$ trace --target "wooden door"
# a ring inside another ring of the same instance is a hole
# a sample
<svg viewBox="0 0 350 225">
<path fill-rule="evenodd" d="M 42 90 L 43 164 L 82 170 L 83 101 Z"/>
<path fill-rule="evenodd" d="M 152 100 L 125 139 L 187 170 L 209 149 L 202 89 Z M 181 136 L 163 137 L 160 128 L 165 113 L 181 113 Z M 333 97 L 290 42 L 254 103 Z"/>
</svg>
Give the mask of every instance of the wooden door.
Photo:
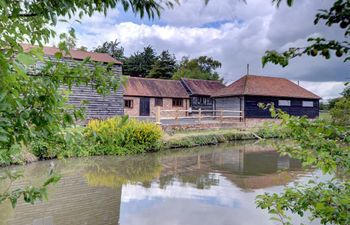
<svg viewBox="0 0 350 225">
<path fill-rule="evenodd" d="M 141 97 L 140 100 L 140 116 L 150 116 L 150 98 L 146 97 Z"/>
</svg>

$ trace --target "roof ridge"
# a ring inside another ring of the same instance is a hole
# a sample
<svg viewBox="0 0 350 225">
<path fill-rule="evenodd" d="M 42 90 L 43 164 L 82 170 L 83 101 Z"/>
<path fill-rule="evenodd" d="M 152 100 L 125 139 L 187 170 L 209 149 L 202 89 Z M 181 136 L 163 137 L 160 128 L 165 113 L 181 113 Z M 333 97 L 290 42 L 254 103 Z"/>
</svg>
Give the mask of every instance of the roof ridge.
<svg viewBox="0 0 350 225">
<path fill-rule="evenodd" d="M 184 79 L 181 78 L 180 80 L 182 85 L 183 83 L 184 87 L 185 85 L 187 89 L 188 87 L 188 89 L 191 93 L 192 95 L 193 93 L 193 92 L 191 88 L 189 86 Z"/>
<path fill-rule="evenodd" d="M 246 74 L 248 75 L 244 76 L 245 80 L 244 82 L 243 95 L 247 94 L 246 93 L 247 84 L 248 76 L 250 75 Z"/>
<path fill-rule="evenodd" d="M 127 76 L 127 77 L 135 79 L 151 80 L 163 81 L 167 81 L 178 82 L 181 80 L 164 79 L 158 78 L 153 78 L 141 77 L 131 76 Z"/>
<path fill-rule="evenodd" d="M 191 80 L 198 81 L 211 82 L 222 83 L 218 80 L 212 80 L 198 79 L 183 78 L 180 79 L 185 80 Z"/>
</svg>

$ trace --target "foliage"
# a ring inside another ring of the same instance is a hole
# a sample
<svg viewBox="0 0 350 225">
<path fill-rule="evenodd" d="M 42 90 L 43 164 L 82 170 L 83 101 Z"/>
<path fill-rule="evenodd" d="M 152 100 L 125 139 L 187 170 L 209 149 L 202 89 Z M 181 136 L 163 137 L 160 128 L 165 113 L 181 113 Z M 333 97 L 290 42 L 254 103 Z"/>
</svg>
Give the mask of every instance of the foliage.
<svg viewBox="0 0 350 225">
<path fill-rule="evenodd" d="M 183 78 L 199 79 L 208 80 L 220 80 L 219 74 L 215 71 L 217 69 L 221 67 L 221 63 L 218 61 L 213 59 L 213 58 L 205 56 L 200 56 L 199 58 L 191 59 L 184 57 L 181 61 L 178 69 L 173 76 L 172 79 L 176 79 L 175 80 Z"/>
<path fill-rule="evenodd" d="M 125 60 L 123 67 L 123 74 L 125 75 L 141 77 L 146 77 L 149 73 L 151 69 L 153 64 L 156 62 L 157 58 L 155 50 L 150 46 L 148 46 L 144 48 L 143 52 L 137 52 L 132 55 Z"/>
<path fill-rule="evenodd" d="M 94 49 L 94 52 L 103 53 L 107 53 L 113 57 L 114 58 L 122 62 L 126 61 L 125 60 L 124 51 L 124 49 L 121 45 L 120 47 L 120 41 L 119 43 L 117 39 L 115 41 L 105 42 L 100 46 Z"/>
<path fill-rule="evenodd" d="M 23 188 L 16 188 L 15 190 L 11 190 L 11 187 L 14 181 L 22 177 L 24 175 L 20 172 L 16 171 L 5 171 L 5 173 L 0 176 L 0 181 L 8 183 L 7 187 L 2 191 L 0 193 L 0 204 L 6 200 L 10 200 L 12 206 L 14 209 L 18 201 L 23 195 L 23 200 L 27 203 L 33 204 L 39 200 L 41 201 L 45 199 L 47 200 L 47 187 L 51 184 L 55 184 L 60 180 L 60 176 L 53 173 L 51 169 L 49 178 L 39 187 L 28 186 Z"/>
<path fill-rule="evenodd" d="M 319 182 L 312 180 L 307 185 L 299 185 L 285 188 L 281 194 L 270 194 L 266 193 L 257 197 L 257 203 L 258 207 L 268 210 L 270 214 L 274 215 L 273 219 L 285 224 L 291 224 L 290 217 L 285 213 L 288 211 L 302 216 L 307 212 L 311 212 L 310 220 L 320 219 L 322 224 L 348 224 L 350 219 L 348 214 L 350 200 L 349 196 L 350 188 L 348 177 L 350 169 L 350 135 L 348 127 L 332 125 L 326 121 L 322 120 L 311 121 L 304 117 L 301 118 L 288 115 L 280 110 L 276 111 L 272 105 L 269 106 L 273 117 L 281 119 L 282 123 L 278 126 L 286 131 L 285 135 L 292 139 L 293 144 L 283 145 L 278 145 L 278 150 L 282 155 L 286 155 L 301 160 L 304 166 L 311 167 L 315 167 L 325 173 L 333 175 L 339 172 L 345 176 L 342 180 L 336 177 L 329 181 Z"/>
<path fill-rule="evenodd" d="M 160 2 L 155 0 L 142 1 L 122 0 L 93 1 L 89 0 L 49 0 L 43 1 L 21 0 L 16 1 L 10 0 L 0 0 L 0 102 L 0 165 L 8 164 L 14 161 L 25 147 L 30 143 L 41 140 L 46 141 L 76 120 L 83 117 L 83 111 L 67 105 L 67 94 L 59 88 L 64 85 L 71 89 L 72 85 L 92 85 L 99 94 L 108 94 L 112 89 L 116 90 L 119 83 L 110 70 L 110 65 L 106 66 L 97 63 L 93 63 L 88 59 L 72 64 L 67 63 L 63 58 L 69 58 L 69 51 L 75 44 L 75 37 L 73 28 L 66 34 L 60 34 L 61 41 L 58 46 L 60 50 L 52 59 L 45 58 L 42 46 L 57 35 L 54 29 L 58 19 L 66 17 L 71 18 L 78 14 L 80 19 L 85 15 L 91 16 L 95 12 L 102 12 L 106 14 L 107 10 L 122 5 L 125 11 L 130 9 L 142 17 L 146 14 L 151 18 L 158 17 L 163 6 L 173 7 L 174 2 L 170 0 Z M 10 184 L 8 189 L 0 196 L 1 202 L 9 198 L 14 208 L 18 199 L 23 195 L 24 201 L 32 203 L 36 200 L 46 198 L 46 188 L 49 184 L 58 182 L 59 177 L 53 175 L 39 188 L 29 186 L 22 189 L 9 191 L 13 180 L 19 176 L 9 174 Z M 28 51 L 23 50 L 22 43 L 28 43 L 32 45 L 40 45 Z M 92 68 L 88 68 L 87 64 L 92 64 Z"/>
<path fill-rule="evenodd" d="M 332 115 L 332 119 L 335 124 L 349 126 L 350 124 L 350 97 L 349 90 L 350 90 L 349 86 L 347 86 L 342 93 L 343 95 L 343 97 L 338 99 L 330 111 L 331 117 Z"/>
<path fill-rule="evenodd" d="M 137 121 L 136 119 L 129 119 L 126 117 L 115 117 L 103 121 L 99 120 L 92 120 L 87 124 L 86 136 L 91 139 L 96 145 L 94 154 L 99 155 L 120 155 L 140 153 L 147 151 L 154 150 L 157 146 L 162 135 L 162 131 L 160 127 L 154 123 Z"/>
<path fill-rule="evenodd" d="M 152 64 L 152 68 L 149 72 L 149 75 L 146 77 L 155 78 L 171 79 L 176 69 L 176 60 L 175 56 L 170 54 L 168 50 L 167 51 L 163 51 L 157 58 L 157 59 L 153 65 Z"/>
<path fill-rule="evenodd" d="M 67 17 L 71 18 L 77 15 L 81 18 L 85 15 L 91 16 L 95 12 L 102 12 L 106 14 L 108 9 L 115 8 L 121 3 L 125 11 L 130 9 L 142 17 L 146 14 L 153 19 L 164 6 L 172 7 L 175 2 L 168 0 L 160 2 L 153 0 L 138 2 L 132 1 L 110 0 L 106 1 L 72 0 L 54 1 L 56 0 L 41 1 L 19 0 L 21 1 L 0 0 L 0 48 L 4 51 L 0 52 L 0 153 L 2 160 L 6 158 L 7 164 L 9 159 L 16 157 L 14 153 L 18 154 L 18 149 L 26 145 L 33 140 L 46 138 L 60 132 L 61 128 L 73 123 L 78 119 L 82 118 L 83 114 L 82 110 L 66 105 L 67 93 L 63 93 L 59 87 L 65 85 L 69 89 L 74 85 L 92 85 L 99 94 L 107 94 L 112 90 L 118 88 L 119 82 L 110 69 L 110 65 L 106 66 L 91 62 L 88 58 L 81 62 L 71 63 L 61 59 L 69 57 L 69 50 L 75 46 L 75 36 L 73 28 L 66 34 L 60 34 L 61 41 L 58 46 L 60 50 L 53 58 L 45 58 L 41 46 L 57 35 L 53 28 L 57 23 L 58 17 Z M 27 43 L 40 45 L 33 48 L 29 51 L 25 51 L 20 43 Z M 92 64 L 92 68 L 88 68 L 87 64 Z"/>
<path fill-rule="evenodd" d="M 45 159 L 73 157 L 81 157 L 88 156 L 92 155 L 94 145 L 87 140 L 84 134 L 84 128 L 80 127 L 70 127 L 63 129 L 59 132 L 44 139 L 37 139 L 31 142 L 30 146 L 32 151 L 34 155 L 40 159 Z"/>
<path fill-rule="evenodd" d="M 264 67 L 268 62 L 280 65 L 284 67 L 288 65 L 290 59 L 301 56 L 306 55 L 313 56 L 322 55 L 325 59 L 329 59 L 334 53 L 338 57 L 343 57 L 345 62 L 350 60 L 350 42 L 346 40 L 350 37 L 350 2 L 347 0 L 335 0 L 331 8 L 319 10 L 315 17 L 314 24 L 316 25 L 323 21 L 324 21 L 326 25 L 330 27 L 334 25 L 339 25 L 340 29 L 344 30 L 344 36 L 345 40 L 341 41 L 333 40 L 327 40 L 322 37 L 313 37 L 308 39 L 307 41 L 310 45 L 303 47 L 293 47 L 282 53 L 278 53 L 277 51 L 266 51 L 265 55 L 262 59 L 262 63 Z M 283 0 L 272 0 L 279 6 Z M 293 2 L 292 0 L 287 0 L 288 5 L 292 6 Z"/>
</svg>

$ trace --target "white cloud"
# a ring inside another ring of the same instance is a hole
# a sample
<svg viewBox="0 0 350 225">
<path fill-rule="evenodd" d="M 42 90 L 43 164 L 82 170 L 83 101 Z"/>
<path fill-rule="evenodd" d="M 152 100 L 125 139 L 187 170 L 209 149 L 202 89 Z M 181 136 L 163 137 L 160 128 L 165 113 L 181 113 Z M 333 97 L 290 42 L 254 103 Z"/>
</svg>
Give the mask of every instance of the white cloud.
<svg viewBox="0 0 350 225">
<path fill-rule="evenodd" d="M 290 8 L 283 6 L 277 9 L 265 0 L 248 0 L 246 5 L 243 1 L 231 0 L 210 1 L 209 5 L 205 7 L 202 0 L 182 0 L 182 5 L 163 12 L 160 22 L 152 25 L 130 22 L 130 15 L 113 11 L 106 18 L 101 14 L 96 14 L 92 18 L 82 19 L 82 24 L 71 23 L 77 29 L 78 44 L 92 48 L 105 42 L 118 38 L 128 55 L 139 50 L 148 45 L 152 45 L 159 52 L 168 48 L 179 59 L 183 56 L 196 57 L 202 55 L 209 55 L 221 61 L 223 66 L 219 71 L 227 82 L 232 82 L 246 73 L 246 64 L 250 64 L 252 74 L 280 76 L 295 80 L 313 82 L 309 87 L 316 93 L 325 98 L 337 96 L 341 89 L 341 81 L 345 81 L 345 77 L 350 77 L 349 67 L 340 60 L 336 58 L 327 61 L 322 59 L 305 57 L 293 60 L 288 67 L 284 68 L 269 64 L 263 69 L 261 65 L 261 58 L 266 50 L 271 49 L 281 50 L 293 46 L 305 45 L 305 39 L 311 35 L 318 34 L 333 38 L 342 38 L 339 29 L 331 29 L 326 26 L 313 26 L 313 18 L 318 8 L 326 8 L 330 3 L 325 1 L 319 2 L 302 1 L 295 3 L 294 7 Z M 62 32 L 68 25 L 60 24 L 57 29 Z M 210 23 L 216 23 L 211 26 L 202 26 Z"/>
</svg>

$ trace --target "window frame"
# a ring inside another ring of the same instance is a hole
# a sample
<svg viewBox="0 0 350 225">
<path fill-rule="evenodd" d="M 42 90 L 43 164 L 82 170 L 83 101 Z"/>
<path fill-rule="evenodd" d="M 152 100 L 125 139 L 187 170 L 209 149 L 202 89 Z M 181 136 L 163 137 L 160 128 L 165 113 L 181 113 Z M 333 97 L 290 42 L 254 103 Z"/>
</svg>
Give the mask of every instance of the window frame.
<svg viewBox="0 0 350 225">
<path fill-rule="evenodd" d="M 134 106 L 134 100 L 132 99 L 124 99 L 124 108 L 127 108 L 132 109 Z M 127 102 L 130 102 L 130 106 L 128 106 Z"/>
<path fill-rule="evenodd" d="M 198 105 L 207 105 L 207 102 L 206 97 L 198 97 L 198 101 L 197 99 L 198 103 Z"/>
<path fill-rule="evenodd" d="M 292 104 L 291 100 L 287 100 L 282 99 L 278 100 L 278 106 L 286 107 L 290 107 Z M 286 103 L 287 103 L 288 101 L 288 104 L 283 104 Z"/>
<path fill-rule="evenodd" d="M 155 97 L 154 100 L 154 106 L 157 107 L 158 106 L 163 107 L 163 98 L 161 97 Z"/>
<path fill-rule="evenodd" d="M 172 101 L 172 107 L 183 107 L 183 99 L 181 98 L 173 98 Z M 181 104 L 176 104 L 179 103 Z"/>
<path fill-rule="evenodd" d="M 302 107 L 313 108 L 315 104 L 314 105 L 314 101 L 304 101 L 303 99 L 302 103 Z M 312 105 L 306 105 L 308 104 L 305 105 L 304 103 L 312 103 Z"/>
</svg>

